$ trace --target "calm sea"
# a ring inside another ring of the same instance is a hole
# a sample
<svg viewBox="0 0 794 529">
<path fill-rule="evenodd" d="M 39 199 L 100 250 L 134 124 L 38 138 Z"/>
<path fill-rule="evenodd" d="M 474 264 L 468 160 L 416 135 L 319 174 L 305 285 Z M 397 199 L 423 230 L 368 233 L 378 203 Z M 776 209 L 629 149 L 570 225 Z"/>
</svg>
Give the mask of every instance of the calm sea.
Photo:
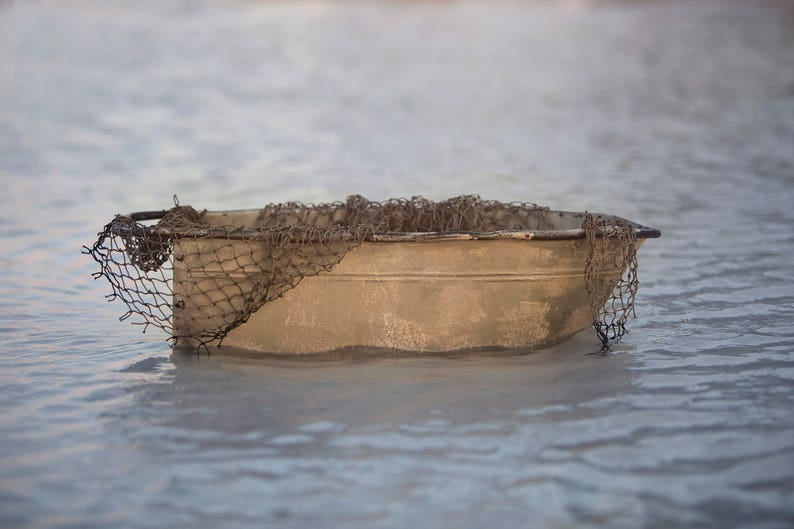
<svg viewBox="0 0 794 529">
<path fill-rule="evenodd" d="M 254 527 L 313 528 L 793 527 L 794 519 L 794 4 L 785 1 L 263 2 L 240 0 L 38 1 L 0 3 L 0 524 L 10 528 L 233 528 Z M 105 302 L 106 284 L 91 279 L 94 263 L 79 252 L 114 214 L 169 207 L 173 196 L 200 209 L 246 208 L 287 200 L 330 201 L 355 193 L 377 200 L 421 194 L 436 200 L 474 192 L 491 199 L 533 201 L 556 209 L 611 212 L 663 230 L 663 238 L 649 241 L 640 252 L 640 292 L 631 334 L 608 356 L 589 355 L 597 346 L 590 330 L 551 349 L 515 356 L 308 362 L 172 355 L 164 336 L 119 323 L 122 307 Z"/>
</svg>

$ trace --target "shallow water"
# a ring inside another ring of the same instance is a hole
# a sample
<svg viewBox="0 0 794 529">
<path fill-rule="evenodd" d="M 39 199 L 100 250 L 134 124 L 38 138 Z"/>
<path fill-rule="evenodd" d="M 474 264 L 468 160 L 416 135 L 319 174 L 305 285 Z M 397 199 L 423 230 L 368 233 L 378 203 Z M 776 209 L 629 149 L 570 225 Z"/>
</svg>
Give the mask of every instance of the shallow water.
<svg viewBox="0 0 794 529">
<path fill-rule="evenodd" d="M 794 520 L 794 325 L 794 8 L 791 3 L 729 1 L 385 3 L 205 1 L 0 3 L 0 49 L 3 53 L 0 116 L 0 411 L 0 525 L 7 527 L 472 527 L 790 527 Z M 168 207 L 174 193 L 185 203 L 213 209 L 252 207 L 283 200 L 326 201 L 355 193 L 375 199 L 422 194 L 436 200 L 467 192 L 502 200 L 530 200 L 559 209 L 607 211 L 662 229 L 663 238 L 650 241 L 640 251 L 641 288 L 631 334 L 608 356 L 589 355 L 596 343 L 590 331 L 545 351 L 511 356 L 306 362 L 173 355 L 162 337 L 116 322 L 122 308 L 104 303 L 105 285 L 91 280 L 92 262 L 78 251 L 115 213 Z"/>
</svg>

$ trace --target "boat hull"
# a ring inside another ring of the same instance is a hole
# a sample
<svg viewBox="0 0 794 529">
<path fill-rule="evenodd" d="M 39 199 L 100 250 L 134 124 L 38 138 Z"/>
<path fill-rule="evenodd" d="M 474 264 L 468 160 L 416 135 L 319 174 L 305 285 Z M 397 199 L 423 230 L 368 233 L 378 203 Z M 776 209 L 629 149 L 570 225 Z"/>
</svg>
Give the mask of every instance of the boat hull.
<svg viewBox="0 0 794 529">
<path fill-rule="evenodd" d="M 303 278 L 296 287 L 285 291 L 282 296 L 261 306 L 247 321 L 230 331 L 223 341 L 223 346 L 261 353 L 285 355 L 309 355 L 359 347 L 429 353 L 474 349 L 535 349 L 567 338 L 591 325 L 592 315 L 584 280 L 587 246 L 586 240 L 440 239 L 395 242 L 365 242 L 349 251 L 330 271 Z M 221 245 L 234 253 L 227 240 L 205 239 L 174 244 L 174 336 L 195 335 L 197 328 L 218 326 L 217 319 L 195 308 L 207 302 L 195 298 L 219 286 L 230 294 L 255 282 L 258 269 L 226 271 L 222 262 L 192 262 L 204 255 L 217 255 Z M 617 280 L 620 274 L 618 249 L 615 245 L 615 266 L 603 273 L 604 280 Z M 181 244 L 206 244 L 205 251 L 183 251 Z M 176 344 L 191 347 L 198 345 L 185 338 Z"/>
</svg>

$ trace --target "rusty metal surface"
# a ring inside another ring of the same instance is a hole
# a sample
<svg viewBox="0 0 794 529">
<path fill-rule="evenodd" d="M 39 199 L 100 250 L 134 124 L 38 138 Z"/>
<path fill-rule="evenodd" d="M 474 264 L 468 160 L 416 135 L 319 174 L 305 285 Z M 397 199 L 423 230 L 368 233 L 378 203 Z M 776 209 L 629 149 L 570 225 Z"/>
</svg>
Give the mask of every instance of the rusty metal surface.
<svg viewBox="0 0 794 529">
<path fill-rule="evenodd" d="M 461 233 L 421 234 L 368 241 L 350 251 L 330 272 L 304 278 L 296 288 L 286 291 L 282 297 L 261 307 L 247 322 L 228 333 L 223 346 L 270 354 L 308 355 L 354 347 L 362 347 L 432 353 L 465 349 L 496 348 L 534 348 L 559 341 L 591 326 L 591 316 L 583 274 L 586 256 L 586 241 L 577 237 L 535 238 L 532 232 L 505 231 L 486 234 Z M 254 282 L 258 269 L 230 275 L 221 262 L 202 262 L 202 255 L 213 255 L 217 244 L 229 245 L 229 239 L 206 238 L 175 243 L 174 280 L 175 303 L 174 316 L 175 334 L 190 335 L 190 326 L 217 323 L 191 309 L 191 295 L 208 290 L 205 283 L 234 291 Z M 247 222 L 246 212 L 217 213 L 214 222 L 226 225 Z M 202 245 L 206 252 L 183 251 L 181 244 Z M 578 230 L 562 222 L 560 230 L 545 230 L 568 233 Z M 559 217 L 572 224 L 577 220 L 572 214 Z"/>
<path fill-rule="evenodd" d="M 581 223 L 585 214 L 580 212 L 547 210 L 542 228 L 534 229 L 509 229 L 493 231 L 441 232 L 393 232 L 372 234 L 366 239 L 376 242 L 409 242 L 417 240 L 505 239 L 564 240 L 586 238 Z M 161 231 L 164 235 L 175 234 L 181 237 L 210 237 L 217 236 L 228 239 L 254 240 L 268 238 L 268 233 L 252 227 L 261 210 L 241 210 L 218 212 L 209 212 L 207 216 L 217 227 L 211 228 L 159 228 L 155 226 L 148 228 L 153 232 Z M 635 228 L 638 239 L 657 238 L 661 235 L 659 230 L 630 221 L 617 216 L 595 213 L 594 215 L 630 224 Z M 162 218 L 167 210 L 145 211 L 131 213 L 129 217 L 136 221 L 155 220 Z M 234 231 L 228 231 L 228 227 L 235 227 Z"/>
</svg>

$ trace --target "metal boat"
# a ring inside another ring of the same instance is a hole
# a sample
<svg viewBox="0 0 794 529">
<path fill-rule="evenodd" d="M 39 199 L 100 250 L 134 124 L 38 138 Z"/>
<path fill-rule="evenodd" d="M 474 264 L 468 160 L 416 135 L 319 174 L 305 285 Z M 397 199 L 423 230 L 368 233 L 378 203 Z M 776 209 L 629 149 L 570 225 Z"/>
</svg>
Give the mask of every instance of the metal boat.
<svg viewBox="0 0 794 529">
<path fill-rule="evenodd" d="M 347 252 L 331 270 L 303 278 L 298 285 L 262 306 L 223 338 L 223 346 L 259 353 L 287 355 L 313 355 L 355 348 L 433 353 L 477 349 L 527 349 L 543 347 L 570 337 L 593 324 L 584 275 L 588 247 L 582 225 L 584 213 L 547 210 L 536 229 L 463 232 L 390 233 L 374 235 Z M 200 334 L 198 326 L 218 326 L 212 315 L 195 309 L 200 304 L 194 298 L 209 290 L 228 290 L 230 296 L 245 288 L 248 273 L 252 284 L 258 269 L 227 268 L 225 259 L 207 259 L 203 256 L 236 253 L 234 238 L 205 236 L 197 239 L 175 240 L 173 250 L 173 333 L 177 338 Z M 216 226 L 254 226 L 260 210 L 207 212 L 202 220 Z M 648 238 L 660 237 L 658 230 L 604 214 L 600 217 L 628 223 L 635 231 L 637 248 Z M 613 265 L 602 271 L 603 278 L 615 280 L 623 273 L 617 245 Z M 176 346 L 196 347 L 195 339 L 180 338 Z"/>
</svg>

